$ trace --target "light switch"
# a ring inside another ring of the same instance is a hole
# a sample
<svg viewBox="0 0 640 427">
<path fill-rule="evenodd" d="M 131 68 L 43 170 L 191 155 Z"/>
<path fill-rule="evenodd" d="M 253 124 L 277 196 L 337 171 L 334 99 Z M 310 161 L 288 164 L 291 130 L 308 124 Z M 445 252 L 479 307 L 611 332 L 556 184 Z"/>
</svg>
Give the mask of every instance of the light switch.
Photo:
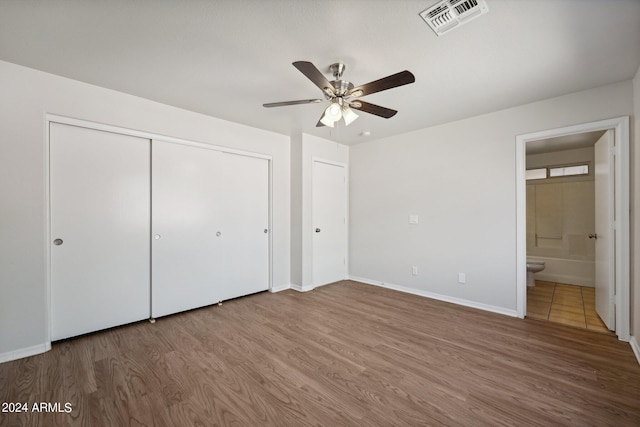
<svg viewBox="0 0 640 427">
<path fill-rule="evenodd" d="M 410 224 L 414 225 L 419 223 L 419 219 L 418 215 L 412 215 L 414 214 L 410 215 L 409 216 L 409 224 Z"/>
</svg>

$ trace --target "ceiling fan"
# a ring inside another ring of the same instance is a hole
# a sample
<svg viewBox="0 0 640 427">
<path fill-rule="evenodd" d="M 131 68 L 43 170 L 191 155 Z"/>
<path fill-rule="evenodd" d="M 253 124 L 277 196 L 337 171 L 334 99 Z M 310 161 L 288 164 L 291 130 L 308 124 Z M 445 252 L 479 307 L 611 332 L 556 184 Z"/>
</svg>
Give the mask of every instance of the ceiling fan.
<svg viewBox="0 0 640 427">
<path fill-rule="evenodd" d="M 353 110 L 361 111 L 388 119 L 394 116 L 398 111 L 363 101 L 359 99 L 364 96 L 415 82 L 414 74 L 406 70 L 356 87 L 350 82 L 341 79 L 346 67 L 343 63 L 334 63 L 329 68 L 333 74 L 334 80 L 330 81 L 309 61 L 297 61 L 292 64 L 318 87 L 323 93 L 325 99 L 330 101 L 330 105 L 326 108 L 316 126 L 319 127 L 324 126 L 333 127 L 340 119 L 344 119 L 346 127 L 359 117 Z M 302 100 L 267 103 L 262 105 L 266 108 L 323 102 L 323 99 L 307 99 Z"/>
</svg>

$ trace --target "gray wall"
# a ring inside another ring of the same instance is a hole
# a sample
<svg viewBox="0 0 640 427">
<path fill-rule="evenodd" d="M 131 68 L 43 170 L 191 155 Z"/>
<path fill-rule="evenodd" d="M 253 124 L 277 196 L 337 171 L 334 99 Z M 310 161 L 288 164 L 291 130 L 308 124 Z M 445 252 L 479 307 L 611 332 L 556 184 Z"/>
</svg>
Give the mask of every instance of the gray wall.
<svg viewBox="0 0 640 427">
<path fill-rule="evenodd" d="M 49 113 L 195 141 L 235 148 L 273 156 L 273 284 L 276 288 L 290 285 L 290 142 L 289 137 L 236 124 L 27 68 L 0 61 L 0 186 L 0 361 L 43 349 L 48 337 L 48 324 L 46 292 L 46 203 L 45 172 L 46 168 L 45 113 Z"/>
<path fill-rule="evenodd" d="M 497 311 L 516 313 L 516 226 L 515 139 L 517 135 L 548 129 L 633 114 L 632 82 L 628 81 L 526 105 L 351 147 L 351 213 L 350 275 L 422 293 L 454 299 Z M 419 225 L 408 225 L 409 214 L 419 214 Z M 458 272 L 466 273 L 466 284 L 458 284 Z M 419 276 L 411 276 L 411 266 L 418 266 Z"/>
</svg>

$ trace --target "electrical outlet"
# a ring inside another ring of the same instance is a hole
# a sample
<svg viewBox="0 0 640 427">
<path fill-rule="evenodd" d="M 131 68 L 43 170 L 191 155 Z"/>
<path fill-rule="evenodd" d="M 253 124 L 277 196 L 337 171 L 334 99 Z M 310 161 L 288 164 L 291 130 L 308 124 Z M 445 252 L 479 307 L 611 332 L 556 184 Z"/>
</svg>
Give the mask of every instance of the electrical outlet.
<svg viewBox="0 0 640 427">
<path fill-rule="evenodd" d="M 412 274 L 413 276 L 417 276 L 418 274 L 418 267 L 416 266 L 412 266 Z"/>
<path fill-rule="evenodd" d="M 467 283 L 466 282 L 466 275 L 467 274 L 459 272 L 461 273 L 458 273 L 458 283 L 463 284 Z"/>
</svg>

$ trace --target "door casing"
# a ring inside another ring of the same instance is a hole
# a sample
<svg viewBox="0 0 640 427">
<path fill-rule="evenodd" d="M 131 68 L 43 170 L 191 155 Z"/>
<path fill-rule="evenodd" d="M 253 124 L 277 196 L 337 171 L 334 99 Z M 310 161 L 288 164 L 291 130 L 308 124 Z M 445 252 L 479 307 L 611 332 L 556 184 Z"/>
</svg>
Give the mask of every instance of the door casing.
<svg viewBox="0 0 640 427">
<path fill-rule="evenodd" d="M 526 142 L 557 137 L 586 132 L 614 130 L 615 138 L 614 168 L 615 172 L 615 228 L 616 232 L 615 253 L 616 309 L 616 334 L 621 341 L 630 341 L 630 314 L 629 310 L 630 292 L 630 253 L 629 190 L 630 186 L 629 171 L 629 116 L 619 117 L 525 134 L 516 136 L 516 311 L 518 317 L 524 318 L 526 311 L 526 182 L 525 178 L 526 168 Z"/>
</svg>

